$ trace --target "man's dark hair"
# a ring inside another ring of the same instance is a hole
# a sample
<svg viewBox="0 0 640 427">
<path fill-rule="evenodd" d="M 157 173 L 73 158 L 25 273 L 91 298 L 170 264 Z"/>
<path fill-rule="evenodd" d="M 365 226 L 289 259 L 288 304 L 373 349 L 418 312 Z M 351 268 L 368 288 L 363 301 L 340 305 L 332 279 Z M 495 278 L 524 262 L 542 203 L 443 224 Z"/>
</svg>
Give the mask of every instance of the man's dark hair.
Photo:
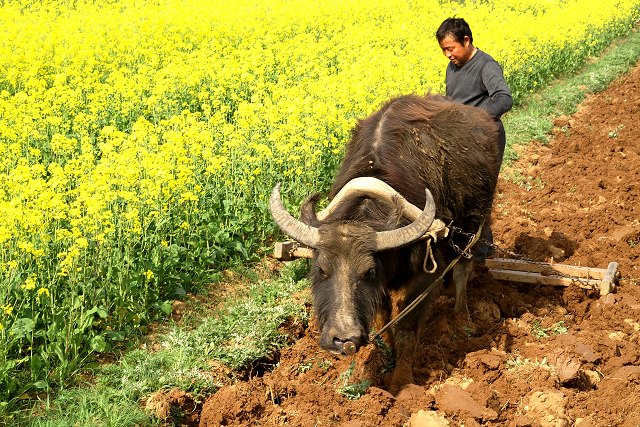
<svg viewBox="0 0 640 427">
<path fill-rule="evenodd" d="M 471 43 L 473 44 L 473 38 L 471 30 L 466 21 L 462 18 L 448 18 L 442 22 L 435 35 L 438 41 L 440 41 L 450 35 L 457 42 L 463 44 L 465 36 L 468 36 Z"/>
</svg>

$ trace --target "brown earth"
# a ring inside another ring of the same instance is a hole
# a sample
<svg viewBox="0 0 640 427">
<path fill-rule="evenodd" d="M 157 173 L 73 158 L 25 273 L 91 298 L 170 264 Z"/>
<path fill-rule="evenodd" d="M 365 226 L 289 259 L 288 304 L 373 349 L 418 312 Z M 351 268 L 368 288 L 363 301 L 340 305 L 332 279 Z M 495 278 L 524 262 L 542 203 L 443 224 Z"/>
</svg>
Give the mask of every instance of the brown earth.
<svg viewBox="0 0 640 427">
<path fill-rule="evenodd" d="M 508 426 L 640 426 L 640 116 L 640 66 L 601 93 L 589 97 L 574 116 L 557 118 L 552 140 L 547 144 L 534 143 L 519 152 L 520 160 L 502 174 L 518 179 L 501 179 L 495 203 L 494 230 L 497 245 L 507 251 L 497 256 L 511 256 L 547 262 L 553 260 L 567 265 L 606 268 L 612 260 L 618 262 L 621 276 L 617 293 L 601 296 L 598 291 L 582 289 L 576 285 L 556 287 L 496 281 L 489 272 L 480 270 L 469 286 L 470 321 L 453 316 L 453 300 L 444 296 L 436 301 L 431 326 L 423 336 L 414 370 L 415 383 L 407 385 L 395 396 L 385 391 L 385 350 L 370 345 L 351 357 L 335 356 L 319 349 L 313 323 L 293 346 L 282 350 L 275 370 L 222 388 L 205 402 L 199 416 L 200 426 L 410 426 L 483 425 Z M 358 386 L 365 379 L 373 384 L 358 398 Z"/>
</svg>

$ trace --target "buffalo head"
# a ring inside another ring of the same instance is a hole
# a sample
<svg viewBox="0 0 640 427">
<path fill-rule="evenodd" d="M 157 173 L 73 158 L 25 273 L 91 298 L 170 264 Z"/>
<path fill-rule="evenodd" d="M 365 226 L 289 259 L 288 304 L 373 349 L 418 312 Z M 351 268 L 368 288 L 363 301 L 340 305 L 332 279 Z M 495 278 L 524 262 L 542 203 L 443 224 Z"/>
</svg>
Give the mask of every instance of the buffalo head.
<svg viewBox="0 0 640 427">
<path fill-rule="evenodd" d="M 387 285 L 391 279 L 386 262 L 384 270 L 380 258 L 383 254 L 410 245 L 423 237 L 433 223 L 435 215 L 435 205 L 430 192 L 426 189 L 426 203 L 423 211 L 409 204 L 383 182 L 384 191 L 372 191 L 378 204 L 388 204 L 390 212 L 393 205 L 400 205 L 400 211 L 412 211 L 407 217 L 413 222 L 395 229 L 381 229 L 381 220 L 354 219 L 341 210 L 335 213 L 335 202 L 322 212 L 315 215 L 315 202 L 311 202 L 311 221 L 303 221 L 296 219 L 286 211 L 281 200 L 278 183 L 273 190 L 270 201 L 271 215 L 282 231 L 297 241 L 314 249 L 314 254 L 311 272 L 312 290 L 315 311 L 321 333 L 320 345 L 327 350 L 337 353 L 349 354 L 368 342 L 369 329 L 377 313 L 382 309 L 388 309 Z M 333 198 L 339 203 L 356 198 L 362 202 L 365 191 L 360 188 L 351 194 L 349 189 Z M 374 185 L 367 181 L 363 186 L 374 188 L 380 180 Z"/>
</svg>

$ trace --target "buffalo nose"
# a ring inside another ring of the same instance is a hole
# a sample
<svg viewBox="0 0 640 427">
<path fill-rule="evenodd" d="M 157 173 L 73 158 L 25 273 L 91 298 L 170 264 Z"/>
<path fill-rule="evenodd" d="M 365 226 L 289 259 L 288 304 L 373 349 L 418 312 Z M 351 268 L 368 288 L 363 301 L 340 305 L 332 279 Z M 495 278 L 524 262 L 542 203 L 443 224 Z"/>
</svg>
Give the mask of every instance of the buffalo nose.
<svg viewBox="0 0 640 427">
<path fill-rule="evenodd" d="M 351 340 L 344 340 L 334 337 L 333 341 L 335 348 L 340 350 L 340 352 L 346 355 L 352 355 L 356 353 L 358 348 L 356 344 Z"/>
</svg>

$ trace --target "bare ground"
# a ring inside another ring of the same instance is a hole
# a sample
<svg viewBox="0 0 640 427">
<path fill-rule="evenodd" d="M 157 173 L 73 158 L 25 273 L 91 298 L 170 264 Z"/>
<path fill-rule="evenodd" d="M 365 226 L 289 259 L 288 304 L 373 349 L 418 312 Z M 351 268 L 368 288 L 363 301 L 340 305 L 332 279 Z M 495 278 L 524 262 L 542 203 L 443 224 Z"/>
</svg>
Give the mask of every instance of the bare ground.
<svg viewBox="0 0 640 427">
<path fill-rule="evenodd" d="M 453 300 L 443 296 L 436 301 L 430 327 L 421 339 L 420 356 L 414 368 L 415 383 L 407 385 L 395 396 L 385 391 L 387 376 L 385 351 L 371 344 L 350 358 L 331 355 L 318 347 L 314 324 L 309 325 L 294 345 L 281 351 L 276 369 L 224 387 L 206 401 L 199 414 L 191 409 L 193 423 L 202 426 L 341 426 L 346 427 L 480 425 L 511 426 L 640 426 L 640 126 L 640 66 L 602 92 L 589 97 L 574 116 L 557 118 L 552 140 L 546 146 L 535 142 L 520 151 L 520 160 L 504 175 L 519 176 L 525 184 L 501 179 L 496 199 L 493 222 L 497 245 L 502 249 L 526 259 L 606 269 L 611 261 L 618 262 L 621 276 L 617 293 L 601 297 L 599 293 L 574 286 L 554 287 L 496 281 L 489 272 L 479 270 L 469 287 L 470 321 L 453 316 Z M 356 400 L 357 386 L 365 379 L 373 384 Z"/>
</svg>

